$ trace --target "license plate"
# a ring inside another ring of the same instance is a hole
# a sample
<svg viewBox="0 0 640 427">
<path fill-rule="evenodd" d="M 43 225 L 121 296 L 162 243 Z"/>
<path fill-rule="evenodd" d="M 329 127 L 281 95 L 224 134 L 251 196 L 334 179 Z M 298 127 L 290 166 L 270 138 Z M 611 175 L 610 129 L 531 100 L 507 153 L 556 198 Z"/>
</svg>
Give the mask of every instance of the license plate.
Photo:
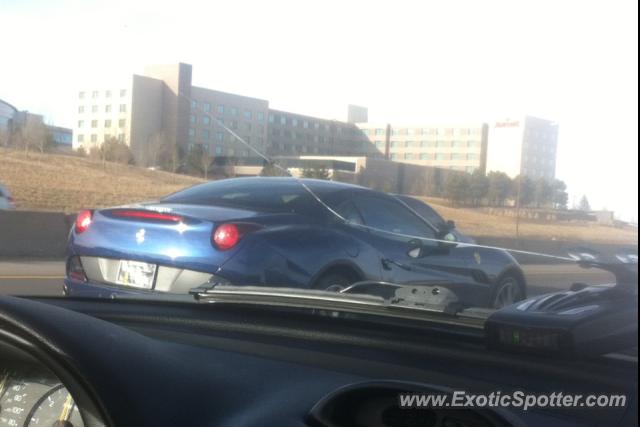
<svg viewBox="0 0 640 427">
<path fill-rule="evenodd" d="M 146 289 L 151 289 L 153 286 L 154 276 L 155 278 L 156 265 L 142 262 L 126 260 L 120 260 L 116 282 L 117 284 L 139 288 Z"/>
</svg>

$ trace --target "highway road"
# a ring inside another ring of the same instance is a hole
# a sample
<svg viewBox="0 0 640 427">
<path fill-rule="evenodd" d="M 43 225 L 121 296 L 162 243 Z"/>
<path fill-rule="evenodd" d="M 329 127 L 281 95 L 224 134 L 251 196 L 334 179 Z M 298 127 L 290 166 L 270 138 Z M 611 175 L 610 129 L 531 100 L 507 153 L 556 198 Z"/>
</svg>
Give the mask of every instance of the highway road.
<svg viewBox="0 0 640 427">
<path fill-rule="evenodd" d="M 0 294 L 19 295 L 62 295 L 62 281 L 64 274 L 64 261 L 35 261 L 21 260 L 19 261 L 0 261 Z M 530 296 L 554 291 L 567 289 L 574 282 L 582 282 L 590 284 L 609 283 L 613 282 L 613 276 L 606 272 L 592 269 L 586 270 L 571 264 L 551 265 L 524 265 L 525 274 L 529 285 L 528 292 Z"/>
</svg>

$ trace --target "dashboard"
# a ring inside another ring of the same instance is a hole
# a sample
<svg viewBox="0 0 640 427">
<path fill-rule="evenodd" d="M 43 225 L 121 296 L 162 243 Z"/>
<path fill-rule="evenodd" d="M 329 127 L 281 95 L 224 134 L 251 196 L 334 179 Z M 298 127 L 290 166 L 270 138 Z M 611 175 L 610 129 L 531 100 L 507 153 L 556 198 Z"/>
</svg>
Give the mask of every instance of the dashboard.
<svg viewBox="0 0 640 427">
<path fill-rule="evenodd" d="M 80 411 L 73 397 L 59 379 L 48 369 L 28 354 L 4 343 L 0 343 L 0 426 L 25 427 L 45 426 L 50 427 L 85 427 Z"/>
<path fill-rule="evenodd" d="M 637 359 L 555 360 L 498 353 L 486 349 L 479 333 L 380 321 L 316 313 L 236 304 L 190 304 L 153 301 L 0 297 L 0 321 L 1 425 L 62 427 L 79 426 L 208 426 L 419 427 L 554 426 L 637 425 Z M 534 393 L 553 391 L 578 394 L 593 393 L 624 393 L 630 397 L 630 404 L 619 408 L 574 410 L 551 408 L 529 410 L 505 409 L 430 410 L 426 413 L 396 409 L 399 391 L 418 393 L 447 392 L 453 390 L 480 392 L 523 390 Z"/>
</svg>

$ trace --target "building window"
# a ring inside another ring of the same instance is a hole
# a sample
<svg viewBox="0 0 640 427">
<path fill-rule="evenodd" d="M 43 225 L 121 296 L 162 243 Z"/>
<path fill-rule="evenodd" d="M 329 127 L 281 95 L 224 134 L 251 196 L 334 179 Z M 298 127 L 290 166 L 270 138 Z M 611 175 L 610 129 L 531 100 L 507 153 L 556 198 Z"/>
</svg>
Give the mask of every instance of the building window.
<svg viewBox="0 0 640 427">
<path fill-rule="evenodd" d="M 262 112 L 257 112 L 256 115 L 256 120 L 261 122 L 264 121 L 264 113 Z"/>
<path fill-rule="evenodd" d="M 120 91 L 120 97 L 125 97 L 127 93 L 128 92 L 124 89 L 123 89 L 121 90 Z"/>
<path fill-rule="evenodd" d="M 91 128 L 97 128 L 98 126 L 98 121 L 96 120 L 92 120 L 91 123 Z"/>
<path fill-rule="evenodd" d="M 92 134 L 90 138 L 92 143 L 98 142 L 97 141 L 97 134 Z"/>
<path fill-rule="evenodd" d="M 84 106 L 79 106 L 78 109 L 78 113 L 84 113 Z"/>
<path fill-rule="evenodd" d="M 111 96 L 111 92 L 112 91 L 109 90 L 105 91 L 105 96 L 106 98 L 110 98 Z"/>
<path fill-rule="evenodd" d="M 281 116 L 280 119 L 280 124 L 282 125 L 286 125 L 286 118 L 285 116 Z"/>
<path fill-rule="evenodd" d="M 78 142 L 84 142 L 84 135 L 80 134 L 78 136 Z"/>
<path fill-rule="evenodd" d="M 120 128 L 124 128 L 126 123 L 126 120 L 125 119 L 121 119 L 118 121 L 118 125 Z"/>
<path fill-rule="evenodd" d="M 208 126 L 209 124 L 210 126 L 211 121 L 209 116 L 203 116 L 202 118 L 202 122 L 203 124 Z"/>
<path fill-rule="evenodd" d="M 223 114 L 225 110 L 225 106 L 223 105 L 218 105 L 217 108 L 217 113 L 222 114 Z"/>
<path fill-rule="evenodd" d="M 391 157 L 390 155 L 391 160 L 397 160 L 398 155 L 396 154 L 391 154 Z"/>
<path fill-rule="evenodd" d="M 375 129 L 375 135 L 385 135 L 385 129 Z"/>
<path fill-rule="evenodd" d="M 191 124 L 195 124 L 196 122 L 196 116 L 194 115 L 190 115 L 189 118 L 189 120 Z"/>
<path fill-rule="evenodd" d="M 219 131 L 217 132 L 216 133 L 216 139 L 219 141 L 223 141 L 224 139 L 224 133 Z M 217 152 L 217 154 L 221 154 L 219 153 Z M 218 148 L 220 147 L 215 147 Z"/>
<path fill-rule="evenodd" d="M 438 153 L 435 155 L 435 159 L 439 161 L 442 161 L 449 160 L 449 156 L 448 154 Z"/>
<path fill-rule="evenodd" d="M 428 154 L 426 153 L 421 153 L 419 157 L 421 161 L 422 160 L 428 160 L 429 158 Z"/>
<path fill-rule="evenodd" d="M 236 116 L 237 114 L 237 108 L 233 107 L 230 107 L 230 113 L 232 116 Z"/>
<path fill-rule="evenodd" d="M 209 103 L 203 103 L 203 111 L 206 112 L 210 112 L 211 110 L 211 104 Z"/>
<path fill-rule="evenodd" d="M 120 112 L 122 113 L 126 112 L 126 104 L 120 104 L 119 109 Z"/>
<path fill-rule="evenodd" d="M 78 129 L 79 128 L 82 128 L 84 126 L 84 122 L 83 120 L 79 120 L 77 124 Z"/>
<path fill-rule="evenodd" d="M 111 126 L 111 120 L 105 120 L 104 125 L 105 128 L 110 128 Z"/>
<path fill-rule="evenodd" d="M 192 100 L 190 104 L 191 109 L 196 109 L 197 107 L 197 102 L 196 100 Z"/>
<path fill-rule="evenodd" d="M 117 138 L 119 142 L 125 142 L 125 134 L 123 133 L 119 133 Z"/>
<path fill-rule="evenodd" d="M 298 120 L 295 118 L 294 118 L 291 120 L 292 124 L 293 127 L 297 127 L 298 123 Z"/>
<path fill-rule="evenodd" d="M 214 149 L 215 154 L 218 155 L 222 154 L 223 152 L 223 150 L 221 146 L 216 145 Z"/>
<path fill-rule="evenodd" d="M 189 140 L 194 140 L 195 138 L 195 129 L 191 128 L 188 129 L 188 134 Z"/>
<path fill-rule="evenodd" d="M 80 99 L 84 99 L 85 95 L 85 92 L 81 91 L 79 93 L 79 97 Z"/>
<path fill-rule="evenodd" d="M 210 135 L 209 132 L 209 130 L 202 130 L 201 132 L 201 136 L 202 140 L 208 140 Z"/>
<path fill-rule="evenodd" d="M 106 105 L 105 108 L 105 112 L 109 113 L 110 111 L 111 113 L 111 105 Z"/>
<path fill-rule="evenodd" d="M 404 155 L 404 159 L 407 160 L 412 160 L 413 158 L 413 154 L 411 153 L 405 153 Z"/>
<path fill-rule="evenodd" d="M 244 118 L 248 120 L 251 120 L 252 118 L 252 112 L 249 110 L 244 110 L 243 113 Z"/>
<path fill-rule="evenodd" d="M 97 105 L 93 105 L 91 109 L 92 113 L 97 113 L 98 111 L 98 107 Z"/>
<path fill-rule="evenodd" d="M 391 141 L 389 145 L 390 145 L 391 148 L 395 148 L 397 144 L 395 141 Z"/>
<path fill-rule="evenodd" d="M 97 91 L 93 91 L 92 94 L 92 98 L 98 98 L 99 94 L 99 92 Z"/>
<path fill-rule="evenodd" d="M 453 147 L 456 148 L 466 148 L 467 146 L 467 142 L 463 141 L 454 141 L 453 143 Z"/>
<path fill-rule="evenodd" d="M 450 147 L 450 142 L 446 141 L 437 141 L 436 143 L 436 147 L 439 148 L 446 148 Z"/>
<path fill-rule="evenodd" d="M 463 155 L 459 153 L 455 153 L 451 154 L 451 159 L 454 160 L 461 160 L 463 159 Z"/>
<path fill-rule="evenodd" d="M 404 143 L 404 147 L 406 148 L 410 148 L 411 144 L 411 142 L 409 141 L 405 141 Z"/>
<path fill-rule="evenodd" d="M 252 130 L 252 126 L 251 123 L 245 123 L 245 130 L 250 132 Z"/>
<path fill-rule="evenodd" d="M 471 153 L 469 154 L 467 154 L 467 160 L 477 160 L 479 156 L 477 155 L 479 154 Z"/>
</svg>

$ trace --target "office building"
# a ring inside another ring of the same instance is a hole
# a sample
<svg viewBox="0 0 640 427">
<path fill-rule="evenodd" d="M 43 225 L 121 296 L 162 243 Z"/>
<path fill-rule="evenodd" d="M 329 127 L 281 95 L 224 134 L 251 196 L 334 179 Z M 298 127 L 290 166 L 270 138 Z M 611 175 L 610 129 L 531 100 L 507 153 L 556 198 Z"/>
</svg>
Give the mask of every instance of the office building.
<svg viewBox="0 0 640 427">
<path fill-rule="evenodd" d="M 138 164 L 155 167 L 158 142 L 181 147 L 183 152 L 198 144 L 213 157 L 251 158 L 258 155 L 237 139 L 242 139 L 259 151 L 273 156 L 361 156 L 386 159 L 399 162 L 468 172 L 502 170 L 511 175 L 522 172 L 532 176 L 555 176 L 555 152 L 557 144 L 557 127 L 547 121 L 528 117 L 514 123 L 496 124 L 490 129 L 486 123 L 431 124 L 426 123 L 410 126 L 368 123 L 367 107 L 348 105 L 347 121 L 329 120 L 270 108 L 269 101 L 198 87 L 192 85 L 192 66 L 187 64 L 148 66 L 142 75 L 134 75 L 125 86 L 83 90 L 78 95 L 78 110 L 73 147 L 89 149 L 111 137 L 128 143 Z"/>
<path fill-rule="evenodd" d="M 383 157 L 394 161 L 425 166 L 431 166 L 462 171 L 471 173 L 476 170 L 485 171 L 488 139 L 488 125 L 479 122 L 475 123 L 450 125 L 436 124 L 424 124 L 416 126 L 380 125 L 365 123 L 357 123 L 358 127 L 375 148 L 374 157 Z"/>
<path fill-rule="evenodd" d="M 42 138 L 50 137 L 52 141 L 57 149 L 70 149 L 72 142 L 72 129 L 46 124 L 42 115 L 32 113 L 25 110 L 19 110 L 7 102 L 0 99 L 0 146 L 11 145 L 18 142 L 20 133 L 24 137 L 26 132 L 30 132 Z M 34 140 L 33 143 L 38 144 Z"/>
<path fill-rule="evenodd" d="M 489 133 L 489 142 L 487 152 L 487 171 L 501 171 L 513 178 L 521 174 L 533 179 L 543 178 L 548 180 L 555 179 L 558 138 L 558 132 L 559 128 L 556 122 L 529 116 L 516 119 L 505 119 L 492 123 Z"/>
</svg>

